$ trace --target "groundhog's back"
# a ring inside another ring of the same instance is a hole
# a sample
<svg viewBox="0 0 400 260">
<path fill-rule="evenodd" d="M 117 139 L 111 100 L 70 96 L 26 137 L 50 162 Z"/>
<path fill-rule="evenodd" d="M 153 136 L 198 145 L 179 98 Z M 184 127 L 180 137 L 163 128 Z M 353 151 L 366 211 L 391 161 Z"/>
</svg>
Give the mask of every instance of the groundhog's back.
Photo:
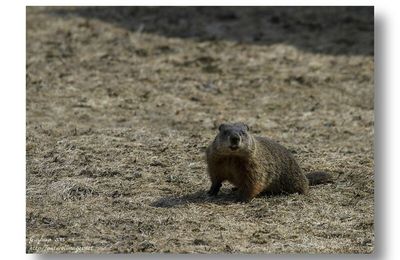
<svg viewBox="0 0 400 260">
<path fill-rule="evenodd" d="M 302 173 L 301 169 L 290 151 L 283 146 L 272 140 L 265 137 L 255 136 L 256 144 L 256 149 L 251 159 L 256 161 L 255 163 L 261 166 L 264 173 L 268 175 L 267 178 L 271 181 L 266 188 L 266 191 L 277 193 L 285 192 L 290 193 L 298 192 L 304 194 L 308 192 L 308 182 L 306 176 Z"/>
</svg>

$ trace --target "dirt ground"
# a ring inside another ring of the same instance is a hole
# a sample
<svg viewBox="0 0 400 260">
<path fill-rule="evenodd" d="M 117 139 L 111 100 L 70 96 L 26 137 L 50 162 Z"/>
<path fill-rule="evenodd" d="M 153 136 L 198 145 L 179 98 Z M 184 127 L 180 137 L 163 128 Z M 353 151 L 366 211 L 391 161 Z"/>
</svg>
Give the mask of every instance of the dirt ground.
<svg viewBox="0 0 400 260">
<path fill-rule="evenodd" d="M 33 253 L 84 252 L 89 253 L 170 252 L 179 253 L 371 253 L 374 249 L 374 61 L 373 40 L 374 20 L 372 8 L 296 8 L 286 7 L 242 8 L 102 7 L 28 7 L 26 11 L 27 24 L 26 95 L 27 106 L 26 145 L 27 156 L 26 219 L 26 252 Z M 335 183 L 311 187 L 310 195 L 261 196 L 246 204 L 238 204 L 229 184 L 225 183 L 217 199 L 205 196 L 210 184 L 206 171 L 204 150 L 216 134 L 219 122 L 246 122 L 256 134 L 271 137 L 289 148 L 298 160 L 304 171 L 325 170 L 334 175 Z"/>
</svg>

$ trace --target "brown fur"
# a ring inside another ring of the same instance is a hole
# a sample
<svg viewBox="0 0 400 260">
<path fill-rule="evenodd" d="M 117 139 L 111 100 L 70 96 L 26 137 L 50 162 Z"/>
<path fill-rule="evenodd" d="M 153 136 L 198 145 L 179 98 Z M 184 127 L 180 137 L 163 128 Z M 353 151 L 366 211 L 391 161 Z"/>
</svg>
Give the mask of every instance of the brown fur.
<svg viewBox="0 0 400 260">
<path fill-rule="evenodd" d="M 306 175 L 303 174 L 298 164 L 290 152 L 286 148 L 270 139 L 251 135 L 247 125 L 240 123 L 233 124 L 222 124 L 219 128 L 220 131 L 211 145 L 209 145 L 206 151 L 208 170 L 212 185 L 208 193 L 213 196 L 217 194 L 223 182 L 227 181 L 234 185 L 238 189 L 241 201 L 248 201 L 263 192 L 274 194 L 280 193 L 284 193 L 288 194 L 292 193 L 307 194 L 309 190 L 309 184 L 314 185 L 332 181 L 331 176 L 323 172 L 310 173 Z"/>
</svg>

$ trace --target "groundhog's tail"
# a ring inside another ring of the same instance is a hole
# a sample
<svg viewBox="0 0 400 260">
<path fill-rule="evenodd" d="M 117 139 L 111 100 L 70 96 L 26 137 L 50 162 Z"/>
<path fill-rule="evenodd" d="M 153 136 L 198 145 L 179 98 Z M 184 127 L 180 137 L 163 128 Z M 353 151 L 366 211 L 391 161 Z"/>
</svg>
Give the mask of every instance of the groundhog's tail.
<svg viewBox="0 0 400 260">
<path fill-rule="evenodd" d="M 331 175 L 329 173 L 323 172 L 313 172 L 306 174 L 306 176 L 309 182 L 310 187 L 311 186 L 320 184 L 333 183 L 333 179 Z"/>
</svg>

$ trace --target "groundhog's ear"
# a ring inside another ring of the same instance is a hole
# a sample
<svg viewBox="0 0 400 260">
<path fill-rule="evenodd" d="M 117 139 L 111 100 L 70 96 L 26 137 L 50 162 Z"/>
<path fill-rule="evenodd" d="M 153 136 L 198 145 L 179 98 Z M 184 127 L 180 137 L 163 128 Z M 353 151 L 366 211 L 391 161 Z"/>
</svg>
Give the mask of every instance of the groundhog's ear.
<svg viewBox="0 0 400 260">
<path fill-rule="evenodd" d="M 225 124 L 220 124 L 219 128 L 218 126 L 219 131 L 223 131 L 223 128 L 224 130 L 227 125 Z"/>
</svg>

